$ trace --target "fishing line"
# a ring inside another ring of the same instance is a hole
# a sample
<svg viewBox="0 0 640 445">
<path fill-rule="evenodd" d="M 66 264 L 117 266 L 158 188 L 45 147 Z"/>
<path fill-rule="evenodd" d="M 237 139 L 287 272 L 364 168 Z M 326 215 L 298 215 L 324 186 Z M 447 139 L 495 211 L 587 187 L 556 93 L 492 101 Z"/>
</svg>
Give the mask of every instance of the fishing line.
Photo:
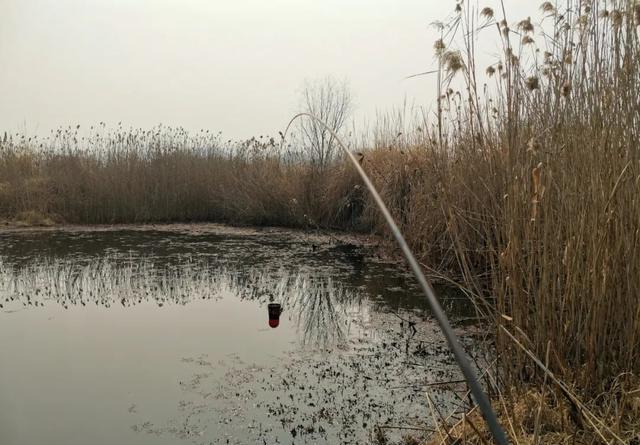
<svg viewBox="0 0 640 445">
<path fill-rule="evenodd" d="M 433 288 L 427 279 L 383 200 L 366 173 L 351 151 L 344 145 L 336 133 L 324 122 L 310 113 L 299 113 L 290 120 L 282 137 L 283 144 L 290 127 L 295 120 L 306 116 L 321 125 L 328 131 L 348 157 L 366 186 L 387 223 L 404 256 L 412 270 L 445 337 L 449 346 L 477 404 L 480 409 L 485 421 L 495 440 L 498 445 L 509 445 L 508 439 L 495 414 L 488 397 L 482 388 L 476 374 L 472 368 L 470 363 L 440 304 Z"/>
</svg>

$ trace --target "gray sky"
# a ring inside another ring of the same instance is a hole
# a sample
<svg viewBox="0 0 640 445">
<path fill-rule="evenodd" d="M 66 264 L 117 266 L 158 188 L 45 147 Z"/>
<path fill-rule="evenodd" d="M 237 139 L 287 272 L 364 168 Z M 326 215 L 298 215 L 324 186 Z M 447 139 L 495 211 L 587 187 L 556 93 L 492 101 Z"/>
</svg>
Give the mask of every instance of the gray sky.
<svg viewBox="0 0 640 445">
<path fill-rule="evenodd" d="M 377 110 L 385 111 L 404 103 L 429 107 L 435 96 L 435 79 L 426 77 L 403 81 L 404 77 L 433 67 L 432 45 L 437 33 L 428 25 L 449 15 L 456 3 L 452 0 L 0 0 L 0 129 L 41 134 L 61 125 L 77 124 L 88 125 L 103 121 L 112 126 L 121 121 L 125 126 L 148 127 L 161 123 L 195 130 L 205 128 L 235 139 L 278 132 L 297 109 L 298 93 L 303 81 L 328 75 L 348 80 L 355 98 L 356 120 L 371 119 Z M 532 10 L 530 1 L 510 0 L 520 14 L 525 3 Z"/>
</svg>

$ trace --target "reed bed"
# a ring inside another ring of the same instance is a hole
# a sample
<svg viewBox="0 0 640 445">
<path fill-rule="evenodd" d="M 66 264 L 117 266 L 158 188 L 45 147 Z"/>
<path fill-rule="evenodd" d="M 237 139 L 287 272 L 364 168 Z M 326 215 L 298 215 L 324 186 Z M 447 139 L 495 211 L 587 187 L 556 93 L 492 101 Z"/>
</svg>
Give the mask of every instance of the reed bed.
<svg viewBox="0 0 640 445">
<path fill-rule="evenodd" d="M 638 443 L 640 432 L 640 195 L 640 5 L 631 1 L 567 1 L 562 6 L 544 1 L 538 18 L 511 19 L 502 9 L 460 3 L 449 21 L 441 24 L 442 38 L 435 43 L 440 95 L 435 113 L 403 134 L 396 134 L 389 122 L 362 149 L 361 160 L 426 269 L 453 282 L 476 299 L 477 307 L 493 328 L 499 363 L 490 380 L 500 391 L 496 399 L 512 439 L 518 443 Z M 0 218 L 87 223 L 210 221 L 369 231 L 385 235 L 384 223 L 360 186 L 354 171 L 340 158 L 321 170 L 312 160 L 264 137 L 230 145 L 215 135 L 189 135 L 179 129 L 119 130 L 77 142 L 77 129 L 68 128 L 41 142 L 7 135 L 0 144 Z M 501 46 L 501 56 L 487 67 L 477 67 L 476 42 L 485 33 L 493 33 Z M 455 430 L 471 442 L 487 440 L 476 429 L 473 441 L 464 426 Z M 457 433 L 449 430 L 442 441 L 453 441 Z"/>
<path fill-rule="evenodd" d="M 394 203 L 405 233 L 425 258 L 425 264 L 457 274 L 464 288 L 484 302 L 493 321 L 499 364 L 495 380 L 504 391 L 498 404 L 506 415 L 517 412 L 517 422 L 504 419 L 514 441 L 525 443 L 561 442 L 586 443 L 637 443 L 640 438 L 640 382 L 637 375 L 640 370 L 640 118 L 640 4 L 629 1 L 566 1 L 561 8 L 550 2 L 542 3 L 540 19 L 511 21 L 502 8 L 477 8 L 460 4 L 452 20 L 441 27 L 443 38 L 434 44 L 441 68 L 441 90 L 437 123 L 421 151 L 414 147 L 396 160 L 395 175 L 385 175 L 387 200 Z M 484 32 L 495 32 L 501 45 L 502 57 L 486 68 L 477 67 L 475 40 Z M 557 435 L 542 439 L 544 431 Z M 533 421 L 526 424 L 525 412 Z"/>
<path fill-rule="evenodd" d="M 61 129 L 41 140 L 6 134 L 0 143 L 0 219 L 31 224 L 49 224 L 58 222 L 92 224 L 222 221 L 238 224 L 277 225 L 304 227 L 310 224 L 332 224 L 333 211 L 317 204 L 334 206 L 327 200 L 317 199 L 323 195 L 325 187 L 335 188 L 335 181 L 325 172 L 321 175 L 319 170 L 295 153 L 276 150 L 274 139 L 256 138 L 241 142 L 222 142 L 219 136 L 203 132 L 192 136 L 181 128 L 160 127 L 149 130 L 117 128 L 109 131 L 101 125 L 83 136 L 79 126 Z"/>
</svg>

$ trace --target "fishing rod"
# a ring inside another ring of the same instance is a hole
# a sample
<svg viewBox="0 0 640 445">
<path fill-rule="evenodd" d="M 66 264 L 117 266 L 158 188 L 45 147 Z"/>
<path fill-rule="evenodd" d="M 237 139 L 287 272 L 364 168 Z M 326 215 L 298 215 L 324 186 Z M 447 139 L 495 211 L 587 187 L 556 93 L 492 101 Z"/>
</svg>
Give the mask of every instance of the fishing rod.
<svg viewBox="0 0 640 445">
<path fill-rule="evenodd" d="M 440 304 L 432 286 L 425 276 L 421 267 L 412 252 L 386 205 L 368 176 L 354 155 L 342 142 L 338 135 L 323 121 L 310 113 L 303 112 L 296 115 L 290 120 L 282 136 L 283 144 L 290 127 L 297 119 L 307 117 L 319 124 L 327 130 L 345 153 L 353 165 L 372 196 L 414 274 L 443 333 L 459 367 L 462 372 L 471 392 L 495 441 L 499 445 L 509 445 L 507 437 L 499 422 L 488 397 L 482 388 L 476 374 L 472 368 L 469 360 L 451 326 L 449 321 Z"/>
</svg>

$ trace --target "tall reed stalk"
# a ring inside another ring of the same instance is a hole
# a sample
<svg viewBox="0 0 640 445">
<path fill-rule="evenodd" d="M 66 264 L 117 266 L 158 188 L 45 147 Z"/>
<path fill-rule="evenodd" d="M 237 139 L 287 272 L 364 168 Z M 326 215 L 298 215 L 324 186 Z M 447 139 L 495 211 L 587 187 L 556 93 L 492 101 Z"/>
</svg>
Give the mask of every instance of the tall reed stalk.
<svg viewBox="0 0 640 445">
<path fill-rule="evenodd" d="M 606 442 L 639 434 L 640 404 L 640 134 L 640 5 L 632 1 L 566 0 L 563 7 L 544 1 L 538 18 L 507 18 L 505 8 L 460 3 L 450 21 L 442 25 L 443 40 L 436 42 L 439 96 L 437 112 L 417 121 L 411 131 L 398 115 L 386 117 L 358 156 L 424 268 L 458 284 L 479 302 L 478 307 L 491 321 L 498 355 L 498 384 L 503 388 L 516 388 L 514 395 L 558 378 L 566 386 L 544 396 L 568 399 L 578 428 L 601 427 L 567 393 L 576 394 L 616 431 Z M 231 145 L 208 133 L 189 135 L 181 129 L 163 128 L 108 132 L 102 126 L 92 130 L 83 142 L 77 128 L 61 130 L 45 140 L 30 140 L 17 134 L 0 140 L 0 218 L 41 220 L 45 217 L 73 223 L 113 223 L 169 221 L 209 221 L 360 230 L 387 235 L 385 224 L 344 158 L 319 171 L 309 159 L 264 137 Z M 491 32 L 502 48 L 500 58 L 481 68 L 476 43 Z"/>
</svg>

